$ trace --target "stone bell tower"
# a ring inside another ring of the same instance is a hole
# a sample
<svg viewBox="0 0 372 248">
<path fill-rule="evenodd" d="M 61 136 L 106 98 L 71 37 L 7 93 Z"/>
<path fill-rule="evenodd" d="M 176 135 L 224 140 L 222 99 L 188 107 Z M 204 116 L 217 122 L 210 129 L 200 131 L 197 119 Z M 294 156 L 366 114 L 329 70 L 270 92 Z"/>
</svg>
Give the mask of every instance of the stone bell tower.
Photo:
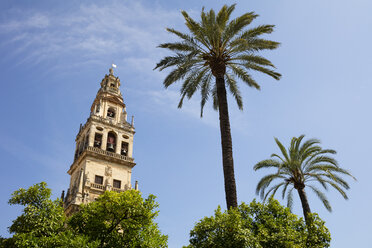
<svg viewBox="0 0 372 248">
<path fill-rule="evenodd" d="M 131 170 L 135 165 L 132 155 L 133 151 L 133 138 L 135 131 L 133 124 L 133 116 L 130 124 L 127 121 L 127 114 L 126 109 L 120 89 L 120 82 L 119 78 L 113 75 L 113 69 L 111 68 L 108 75 L 104 77 L 100 84 L 100 88 L 92 105 L 90 115 L 85 124 L 80 126 L 79 132 L 76 137 L 76 146 L 74 160 L 68 171 L 70 177 L 70 185 L 65 198 L 63 195 L 65 211 L 68 216 L 75 211 L 80 203 L 87 203 L 93 201 L 106 190 L 112 190 L 118 192 L 124 191 L 132 188 L 131 183 Z"/>
</svg>

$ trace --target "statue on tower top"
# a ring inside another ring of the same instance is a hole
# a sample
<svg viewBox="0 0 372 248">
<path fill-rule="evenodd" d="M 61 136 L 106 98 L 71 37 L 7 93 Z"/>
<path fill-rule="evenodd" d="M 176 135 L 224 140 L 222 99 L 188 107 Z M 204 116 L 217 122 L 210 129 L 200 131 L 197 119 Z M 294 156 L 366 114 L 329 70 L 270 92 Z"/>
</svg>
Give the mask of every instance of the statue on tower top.
<svg viewBox="0 0 372 248">
<path fill-rule="evenodd" d="M 116 64 L 112 64 L 111 68 L 109 70 L 110 75 L 113 75 L 113 68 L 116 68 L 117 67 Z"/>
</svg>

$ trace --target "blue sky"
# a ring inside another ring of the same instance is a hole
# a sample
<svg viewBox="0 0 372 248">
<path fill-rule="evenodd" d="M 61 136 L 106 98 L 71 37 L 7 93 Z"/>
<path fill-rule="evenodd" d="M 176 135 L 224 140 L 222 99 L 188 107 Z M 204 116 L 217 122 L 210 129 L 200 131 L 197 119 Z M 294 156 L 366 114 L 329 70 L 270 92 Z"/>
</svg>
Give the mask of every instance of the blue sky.
<svg viewBox="0 0 372 248">
<path fill-rule="evenodd" d="M 332 233 L 332 247 L 366 247 L 370 244 L 372 191 L 369 177 L 372 171 L 368 157 L 370 152 L 372 136 L 371 97 L 372 88 L 370 74 L 372 63 L 371 2 L 366 0 L 344 1 L 329 0 L 297 1 L 293 0 L 273 1 L 165 1 L 20 1 L 2 0 L 0 4 L 0 65 L 1 80 L 0 101 L 2 108 L 0 127 L 0 163 L 3 170 L 0 207 L 0 236 L 8 236 L 7 228 L 20 212 L 20 208 L 7 205 L 7 201 L 14 190 L 45 180 L 52 189 L 55 197 L 68 188 L 69 178 L 66 172 L 71 164 L 75 145 L 74 140 L 80 124 L 85 122 L 100 82 L 113 62 L 118 66 L 114 73 L 121 78 L 121 88 L 129 115 L 134 115 L 136 128 L 134 154 L 137 165 L 133 171 L 133 181 L 138 179 L 142 193 L 156 195 L 160 206 L 159 224 L 162 232 L 169 235 L 169 247 L 180 247 L 188 243 L 188 235 L 195 222 L 204 216 L 210 216 L 218 205 L 225 207 L 221 159 L 220 139 L 217 112 L 213 111 L 210 104 L 206 106 L 203 119 L 199 118 L 199 95 L 184 103 L 183 109 L 177 109 L 179 95 L 177 86 L 165 90 L 161 85 L 166 73 L 152 70 L 161 57 L 169 53 L 156 47 L 159 43 L 175 39 L 164 28 L 171 27 L 185 31 L 184 23 L 179 10 L 186 10 L 197 19 L 202 7 L 220 9 L 223 4 L 238 3 L 234 16 L 253 11 L 260 15 L 252 25 L 275 24 L 277 29 L 269 38 L 283 43 L 279 49 L 264 54 L 276 65 L 283 78 L 278 82 L 268 77 L 252 73 L 263 89 L 257 91 L 241 85 L 244 102 L 244 111 L 239 111 L 233 100 L 229 102 L 236 176 L 239 201 L 250 202 L 255 197 L 255 188 L 258 181 L 266 172 L 253 172 L 252 165 L 278 151 L 274 142 L 275 136 L 287 145 L 291 137 L 303 134 L 321 139 L 323 147 L 338 150 L 337 158 L 341 166 L 351 171 L 358 181 L 351 181 L 350 200 L 346 201 L 336 192 L 330 189 L 328 196 L 333 208 L 333 213 L 327 212 L 318 199 L 309 192 L 311 210 L 318 213 Z M 294 212 L 301 216 L 300 202 L 296 196 Z"/>
</svg>

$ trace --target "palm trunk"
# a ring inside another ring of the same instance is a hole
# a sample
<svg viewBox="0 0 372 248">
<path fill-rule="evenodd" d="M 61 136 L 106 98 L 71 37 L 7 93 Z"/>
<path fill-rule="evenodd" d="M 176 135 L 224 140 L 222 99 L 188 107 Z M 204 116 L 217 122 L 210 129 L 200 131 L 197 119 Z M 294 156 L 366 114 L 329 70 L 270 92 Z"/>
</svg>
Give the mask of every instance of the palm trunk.
<svg viewBox="0 0 372 248">
<path fill-rule="evenodd" d="M 297 190 L 301 200 L 303 211 L 304 216 L 305 218 L 306 224 L 309 224 L 308 214 L 311 213 L 311 212 L 308 201 L 306 193 L 304 189 L 304 187 L 300 188 L 297 189 Z"/>
<path fill-rule="evenodd" d="M 216 77 L 217 92 L 219 111 L 220 128 L 221 136 L 222 153 L 223 163 L 224 181 L 226 201 L 228 210 L 232 207 L 235 208 L 237 207 L 237 196 L 235 178 L 234 173 L 234 169 L 232 147 L 232 142 L 230 126 L 228 110 L 228 106 L 225 86 L 224 75 L 221 75 Z"/>
</svg>

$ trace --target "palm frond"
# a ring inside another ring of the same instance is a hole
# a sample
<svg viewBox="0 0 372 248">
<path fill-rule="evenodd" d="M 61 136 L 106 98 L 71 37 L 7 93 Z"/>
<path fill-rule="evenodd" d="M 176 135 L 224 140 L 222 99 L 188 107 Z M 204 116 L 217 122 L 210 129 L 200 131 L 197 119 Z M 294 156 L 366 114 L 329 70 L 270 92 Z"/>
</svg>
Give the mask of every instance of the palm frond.
<svg viewBox="0 0 372 248">
<path fill-rule="evenodd" d="M 269 195 L 273 197 L 274 197 L 277 191 L 281 186 L 285 184 L 285 182 L 281 182 L 283 183 L 280 183 L 270 188 L 264 196 L 263 199 L 263 201 L 267 201 L 266 200 Z M 263 192 L 262 190 L 261 193 Z M 262 194 L 261 197 L 262 199 Z"/>
<path fill-rule="evenodd" d="M 327 173 L 329 174 L 325 175 L 326 177 L 335 182 L 339 184 L 346 189 L 349 189 L 350 187 L 348 183 L 341 177 L 332 173 Z M 353 179 L 356 180 L 356 178 L 352 176 Z M 352 174 L 348 174 L 346 175 L 350 175 Z"/>
<path fill-rule="evenodd" d="M 178 66 L 185 63 L 192 63 L 196 64 L 202 60 L 198 59 L 195 59 L 194 54 L 192 53 L 186 55 L 184 54 L 178 53 L 174 56 L 167 56 L 162 59 L 156 66 L 153 70 L 158 69 L 161 71 L 166 68 L 177 65 Z"/>
<path fill-rule="evenodd" d="M 216 20 L 217 23 L 220 29 L 220 30 L 224 30 L 232 12 L 235 8 L 236 4 L 232 4 L 231 6 L 224 5 L 221 9 L 217 15 Z"/>
<path fill-rule="evenodd" d="M 213 102 L 213 109 L 217 111 L 219 107 L 217 92 L 217 89 L 216 84 L 215 84 L 212 90 Z"/>
<path fill-rule="evenodd" d="M 200 49 L 198 50 L 204 53 L 208 52 L 203 48 L 203 47 L 198 44 L 197 40 L 196 40 L 191 36 L 187 34 L 183 33 L 172 28 L 166 28 L 167 31 L 176 35 L 180 38 L 184 40 L 188 44 L 191 46 L 195 46 L 193 47 Z"/>
<path fill-rule="evenodd" d="M 211 75 L 209 72 L 208 74 L 204 76 L 202 80 L 201 93 L 201 118 L 203 115 L 203 110 L 206 102 L 207 102 L 210 92 L 210 87 Z"/>
<path fill-rule="evenodd" d="M 196 71 L 194 77 L 191 77 L 191 79 L 189 83 L 185 89 L 183 90 L 186 92 L 186 96 L 187 96 L 189 100 L 193 95 L 200 87 L 201 82 L 204 76 L 207 74 L 208 70 L 209 69 L 205 68 L 204 69 L 200 71 Z"/>
<path fill-rule="evenodd" d="M 264 160 L 259 162 L 254 166 L 254 170 L 256 171 L 262 168 L 278 168 L 282 165 L 281 164 L 279 161 L 272 159 L 266 159 L 268 160 Z"/>
<path fill-rule="evenodd" d="M 318 153 L 322 151 L 322 148 L 319 146 L 313 146 L 309 147 L 305 150 L 302 152 L 303 151 L 298 152 L 302 155 L 303 160 L 309 158 L 309 157 L 313 157 L 318 156 Z"/>
<path fill-rule="evenodd" d="M 299 151 L 299 149 L 301 142 L 305 136 L 306 135 L 301 135 L 297 138 L 296 139 L 296 143 L 294 148 L 295 152 L 300 154 Z"/>
<path fill-rule="evenodd" d="M 286 161 L 290 161 L 288 154 L 285 147 L 283 145 L 277 138 L 274 138 L 277 145 L 281 151 Z"/>
<path fill-rule="evenodd" d="M 282 191 L 282 199 L 284 199 L 285 195 L 287 189 L 290 184 L 290 181 L 286 181 L 285 184 L 285 185 Z"/>
<path fill-rule="evenodd" d="M 211 9 L 208 13 L 204 12 L 204 9 L 201 13 L 201 26 L 203 30 L 204 36 L 206 36 L 208 41 L 211 45 L 212 48 L 218 47 L 218 43 L 220 39 L 221 33 L 221 31 L 218 26 L 216 22 L 216 18 L 215 13 L 213 9 Z"/>
<path fill-rule="evenodd" d="M 350 188 L 349 184 L 342 178 L 339 176 L 332 173 L 327 173 L 329 174 L 325 174 L 324 176 L 338 184 L 342 186 L 343 188 L 348 189 Z"/>
<path fill-rule="evenodd" d="M 197 40 L 205 46 L 208 50 L 210 49 L 210 45 L 204 34 L 203 30 L 200 24 L 192 19 L 187 13 L 186 11 L 181 11 L 182 15 L 183 15 L 186 22 L 186 25 L 190 31 L 194 36 L 196 40 Z"/>
<path fill-rule="evenodd" d="M 289 149 L 288 150 L 289 156 L 291 160 L 295 161 L 297 156 L 296 157 L 297 153 L 296 155 L 295 150 L 294 148 L 296 143 L 297 138 L 295 137 L 294 136 L 291 140 Z"/>
<path fill-rule="evenodd" d="M 239 17 L 233 20 L 227 25 L 222 34 L 222 41 L 223 45 L 221 46 L 225 46 L 230 40 L 233 37 L 237 34 L 245 27 L 251 23 L 258 15 L 254 14 L 254 12 L 248 12 L 250 13 L 246 13 Z"/>
<path fill-rule="evenodd" d="M 184 93 L 181 93 L 181 98 L 177 107 L 180 108 L 182 108 L 183 104 L 183 101 L 186 95 L 186 92 L 182 92 Z"/>
<path fill-rule="evenodd" d="M 208 70 L 206 67 L 205 69 L 196 73 L 196 75 L 195 80 L 193 80 L 188 88 L 186 88 L 187 94 L 186 94 L 189 99 L 193 96 L 197 89 L 199 89 L 201 85 L 200 85 L 204 76 L 207 74 Z"/>
<path fill-rule="evenodd" d="M 310 147 L 311 147 L 316 144 L 318 144 L 321 142 L 317 139 L 310 139 L 306 141 L 302 144 L 302 145 L 299 152 L 300 153 L 302 154 L 305 153 L 305 149 L 306 150 Z"/>
<path fill-rule="evenodd" d="M 248 30 L 242 33 L 243 34 L 239 37 L 242 39 L 246 39 L 255 38 L 260 35 L 265 34 L 269 34 L 273 32 L 274 30 L 275 25 L 261 25 L 254 28 Z"/>
<path fill-rule="evenodd" d="M 280 44 L 279 42 L 269 41 L 271 40 L 259 39 L 250 39 L 248 40 L 239 38 L 234 40 L 229 43 L 229 52 L 233 54 L 237 53 L 248 52 L 256 52 L 264 50 L 272 50 L 277 48 Z"/>
<path fill-rule="evenodd" d="M 292 192 L 294 188 L 292 188 L 288 191 L 287 198 L 287 206 L 291 211 L 293 204 L 293 196 Z"/>
<path fill-rule="evenodd" d="M 285 162 L 285 161 L 282 157 L 277 154 L 273 153 L 275 154 L 271 154 L 271 157 L 274 157 L 280 159 L 284 164 Z"/>
<path fill-rule="evenodd" d="M 343 198 L 347 200 L 348 198 L 348 197 L 345 191 L 341 188 L 335 183 L 333 181 L 327 180 L 328 181 L 324 181 L 329 184 L 340 193 L 343 197 Z"/>
<path fill-rule="evenodd" d="M 281 74 L 269 69 L 262 66 L 257 65 L 252 63 L 246 63 L 241 65 L 245 67 L 245 68 L 261 72 L 269 76 L 270 76 L 275 79 L 278 80 L 281 78 Z"/>
<path fill-rule="evenodd" d="M 327 156 L 321 155 L 323 156 L 318 156 L 314 157 L 310 162 L 309 160 L 308 166 L 313 166 L 318 164 L 325 163 L 330 164 L 336 167 L 338 167 L 338 163 L 335 159 L 328 156 Z"/>
<path fill-rule="evenodd" d="M 242 63 L 254 63 L 259 65 L 268 66 L 275 68 L 275 66 L 267 59 L 261 56 L 252 54 L 243 54 L 236 56 L 229 60 L 234 61 L 239 61 Z"/>
<path fill-rule="evenodd" d="M 192 52 L 197 53 L 199 52 L 198 48 L 185 42 L 175 42 L 171 43 L 163 43 L 158 46 L 160 48 L 166 48 L 172 51 L 181 52 Z"/>
<path fill-rule="evenodd" d="M 188 88 L 190 88 L 192 83 L 194 82 L 196 78 L 199 74 L 200 72 L 199 68 L 195 68 L 190 72 L 189 72 L 182 85 L 180 90 L 181 96 L 183 93 L 187 94 Z"/>
<path fill-rule="evenodd" d="M 278 42 L 273 41 L 264 39 L 256 39 L 255 38 L 247 40 L 250 47 L 249 51 L 256 51 L 267 50 L 271 50 L 275 49 L 279 47 L 280 43 Z"/>
<path fill-rule="evenodd" d="M 302 158 L 301 162 L 307 161 L 304 163 L 304 167 L 307 167 L 312 160 L 313 159 L 318 156 L 321 155 L 329 153 L 330 154 L 336 154 L 337 152 L 331 149 L 324 149 L 324 150 L 319 146 L 315 146 L 313 147 L 307 148 L 303 154 L 302 152 Z"/>
<path fill-rule="evenodd" d="M 266 191 L 265 190 L 270 184 L 273 180 L 280 178 L 285 178 L 285 177 L 279 174 L 275 173 L 276 174 L 270 174 L 265 176 L 261 179 L 257 185 L 256 190 L 256 194 L 259 194 L 260 190 L 262 192 Z M 262 196 L 263 196 L 264 193 L 261 193 Z M 264 197 L 260 197 L 262 198 Z"/>
<path fill-rule="evenodd" d="M 243 103 L 240 91 L 239 90 L 237 83 L 233 75 L 226 73 L 225 76 L 227 85 L 229 86 L 230 92 L 233 95 L 240 110 L 243 110 Z"/>
<path fill-rule="evenodd" d="M 323 171 L 328 173 L 335 172 L 343 174 L 350 176 L 354 179 L 356 178 L 352 176 L 351 173 L 346 170 L 334 165 L 330 164 L 317 164 L 315 165 L 310 166 L 304 171 L 307 172 L 312 172 Z"/>
<path fill-rule="evenodd" d="M 178 108 L 181 108 L 183 105 L 183 101 L 186 95 L 187 96 L 189 100 L 199 87 L 200 82 L 202 78 L 208 70 L 207 68 L 201 71 L 197 68 L 195 68 L 189 72 L 188 75 L 183 84 L 180 91 L 181 93 L 181 98 L 178 105 Z"/>
<path fill-rule="evenodd" d="M 253 87 L 259 90 L 260 88 L 260 87 L 257 83 L 244 69 L 239 66 L 234 65 L 232 64 L 228 64 L 228 65 L 232 70 L 234 74 L 238 77 L 244 82 L 248 84 L 248 86 Z"/>
<path fill-rule="evenodd" d="M 320 191 L 320 190 L 315 187 L 311 185 L 308 185 L 308 187 L 310 187 L 316 194 L 320 199 L 327 210 L 330 212 L 332 211 L 332 209 L 329 202 L 327 198 L 324 194 L 324 193 Z"/>
<path fill-rule="evenodd" d="M 163 84 L 166 89 L 168 87 L 175 82 L 184 78 L 184 77 L 188 72 L 188 68 L 184 67 L 179 67 L 170 72 L 164 80 Z"/>
<path fill-rule="evenodd" d="M 327 183 L 326 185 L 325 179 L 322 174 L 306 173 L 305 172 L 305 176 L 308 176 L 321 184 L 325 190 L 328 190 Z M 310 181 L 311 179 L 310 180 L 306 178 L 305 181 Z"/>
</svg>

